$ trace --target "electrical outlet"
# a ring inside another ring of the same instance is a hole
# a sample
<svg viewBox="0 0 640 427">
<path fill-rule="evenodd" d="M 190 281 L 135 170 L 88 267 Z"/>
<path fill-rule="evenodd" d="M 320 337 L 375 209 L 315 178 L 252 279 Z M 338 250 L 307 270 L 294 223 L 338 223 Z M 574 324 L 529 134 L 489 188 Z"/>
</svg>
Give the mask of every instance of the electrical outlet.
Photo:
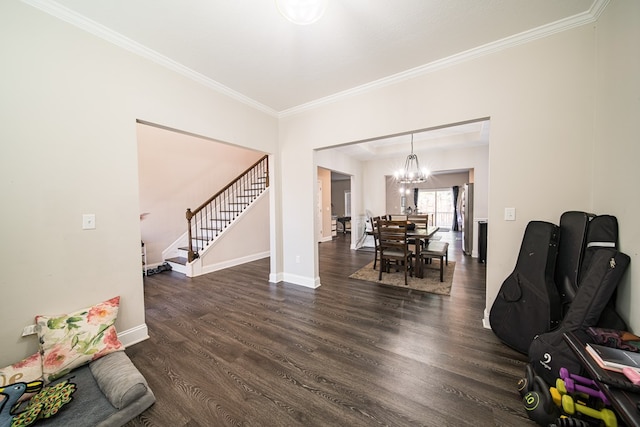
<svg viewBox="0 0 640 427">
<path fill-rule="evenodd" d="M 82 219 L 82 229 L 87 230 L 96 228 L 95 219 L 95 214 L 83 214 Z"/>
<path fill-rule="evenodd" d="M 296 258 L 296 263 L 300 263 L 300 255 L 297 255 Z"/>
<path fill-rule="evenodd" d="M 37 325 L 34 324 L 24 327 L 22 334 L 23 337 L 31 335 L 36 334 L 36 326 Z"/>
</svg>

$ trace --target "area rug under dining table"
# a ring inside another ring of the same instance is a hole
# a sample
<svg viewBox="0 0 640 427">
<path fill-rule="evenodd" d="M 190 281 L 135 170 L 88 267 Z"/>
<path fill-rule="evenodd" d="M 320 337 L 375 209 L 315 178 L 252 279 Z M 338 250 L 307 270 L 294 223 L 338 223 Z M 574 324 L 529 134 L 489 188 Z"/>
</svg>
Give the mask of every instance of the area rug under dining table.
<svg viewBox="0 0 640 427">
<path fill-rule="evenodd" d="M 392 269 L 390 274 L 383 272 L 382 276 L 382 280 L 378 280 L 380 266 L 378 265 L 375 271 L 373 268 L 373 261 L 349 276 L 349 278 L 407 289 L 411 289 L 441 295 L 450 295 L 455 266 L 455 261 L 449 261 L 444 270 L 444 281 L 440 283 L 439 260 L 435 259 L 429 264 L 425 264 L 423 267 L 424 278 L 420 278 L 408 276 L 407 279 L 408 285 L 404 285 L 404 272 Z"/>
</svg>

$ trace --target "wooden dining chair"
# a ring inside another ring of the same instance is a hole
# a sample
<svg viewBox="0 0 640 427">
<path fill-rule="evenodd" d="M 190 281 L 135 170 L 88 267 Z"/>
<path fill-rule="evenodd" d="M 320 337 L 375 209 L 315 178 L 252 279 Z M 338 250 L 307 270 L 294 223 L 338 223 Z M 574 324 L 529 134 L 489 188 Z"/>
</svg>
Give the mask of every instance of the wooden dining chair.
<svg viewBox="0 0 640 427">
<path fill-rule="evenodd" d="M 379 258 L 380 251 L 379 244 L 379 237 L 377 229 L 378 223 L 381 219 L 380 215 L 369 219 L 372 227 L 372 233 L 374 240 L 374 262 L 373 269 L 375 270 L 377 265 L 377 261 Z"/>
<path fill-rule="evenodd" d="M 407 221 L 414 224 L 416 228 L 422 228 L 426 229 L 428 225 L 428 215 L 426 214 L 415 214 L 413 215 L 408 215 L 407 217 Z"/>
<path fill-rule="evenodd" d="M 407 215 L 401 214 L 388 214 L 387 217 L 388 220 L 397 221 L 402 221 L 402 220 L 406 221 L 407 219 Z"/>
<path fill-rule="evenodd" d="M 413 251 L 409 250 L 407 236 L 407 220 L 400 221 L 378 220 L 378 229 L 380 253 L 380 261 L 379 280 L 382 280 L 382 276 L 383 270 L 388 273 L 390 272 L 391 262 L 395 261 L 396 269 L 402 268 L 404 272 L 405 285 L 408 285 L 408 274 L 413 275 L 412 262 L 411 263 Z"/>
<path fill-rule="evenodd" d="M 407 215 L 407 219 L 409 226 L 418 229 L 427 229 L 428 223 L 428 215 L 424 214 L 413 214 L 411 215 Z M 415 245 L 422 245 L 420 249 L 424 248 L 424 241 L 420 239 L 409 238 L 409 244 L 415 248 Z M 415 261 L 421 261 L 420 259 Z"/>
</svg>

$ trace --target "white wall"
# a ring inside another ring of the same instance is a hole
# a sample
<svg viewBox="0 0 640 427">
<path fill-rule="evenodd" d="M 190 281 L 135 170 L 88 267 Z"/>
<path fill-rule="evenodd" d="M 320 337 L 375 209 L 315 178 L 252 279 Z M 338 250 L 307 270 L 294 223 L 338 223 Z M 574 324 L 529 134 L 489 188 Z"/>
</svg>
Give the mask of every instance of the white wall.
<svg viewBox="0 0 640 427">
<path fill-rule="evenodd" d="M 0 101 L 2 154 L 0 158 L 0 193 L 3 199 L 3 217 L 0 238 L 2 309 L 0 366 L 5 366 L 37 350 L 36 337 L 21 338 L 22 327 L 33 323 L 35 314 L 56 314 L 78 309 L 121 294 L 121 307 L 116 327 L 128 342 L 146 337 L 142 278 L 140 266 L 140 234 L 136 124 L 139 119 L 269 153 L 276 153 L 278 126 L 277 119 L 207 88 L 46 14 L 17 0 L 0 1 L 0 47 L 3 57 L 0 85 Z M 96 214 L 96 230 L 82 231 L 81 225 L 83 213 Z M 273 252 L 273 262 L 277 263 L 278 253 Z"/>
<path fill-rule="evenodd" d="M 614 214 L 619 222 L 621 250 L 632 257 L 630 268 L 619 287 L 617 307 L 636 333 L 640 332 L 640 289 L 637 283 L 640 279 L 640 227 L 639 223 L 640 203 L 637 186 L 640 182 L 638 163 L 640 156 L 640 140 L 638 124 L 640 120 L 640 57 L 639 53 L 640 29 L 640 1 L 612 1 L 607 7 L 598 22 L 596 37 L 597 43 L 597 57 L 595 105 L 595 145 L 593 166 L 594 172 L 590 184 L 593 189 L 593 212 Z"/>
<path fill-rule="evenodd" d="M 250 207 L 241 214 L 236 221 L 219 236 L 213 244 L 202 256 L 202 273 L 208 273 L 269 256 L 270 244 L 270 237 L 268 225 L 270 218 L 269 211 L 270 207 L 268 194 L 263 194 L 255 200 Z"/>
<path fill-rule="evenodd" d="M 313 188 L 313 160 L 309 153 L 311 149 L 490 116 L 491 124 L 487 195 L 487 217 L 489 221 L 488 251 L 486 307 L 490 308 L 502 282 L 514 268 L 524 229 L 530 220 L 544 220 L 557 223 L 561 214 L 567 210 L 592 210 L 594 190 L 590 185 L 593 163 L 594 96 L 596 52 L 594 43 L 596 32 L 592 24 L 570 30 L 382 88 L 281 119 L 281 151 L 283 163 L 282 189 L 283 219 L 289 225 L 284 231 L 284 270 L 293 273 L 291 278 L 309 284 L 317 277 L 317 262 L 312 238 L 313 198 L 309 189 Z M 383 193 L 384 184 L 365 174 L 364 178 L 368 187 Z M 503 217 L 504 207 L 516 207 L 517 221 L 505 222 Z M 633 233 L 639 225 L 626 222 L 622 231 Z M 630 141 L 610 140 L 609 144 L 626 146 Z M 383 201 L 371 205 L 383 209 Z M 633 183 L 632 172 L 624 174 Z M 296 255 L 300 256 L 300 264 L 294 261 Z"/>
<path fill-rule="evenodd" d="M 263 153 L 160 128 L 153 126 L 137 124 L 139 195 L 141 213 L 148 213 L 140 222 L 141 235 L 147 250 L 147 261 L 149 265 L 160 264 L 164 261 L 163 252 L 187 231 L 186 208 L 194 210 L 262 157 Z M 261 228 L 268 237 L 268 214 Z M 238 246 L 247 247 L 238 241 Z"/>
</svg>

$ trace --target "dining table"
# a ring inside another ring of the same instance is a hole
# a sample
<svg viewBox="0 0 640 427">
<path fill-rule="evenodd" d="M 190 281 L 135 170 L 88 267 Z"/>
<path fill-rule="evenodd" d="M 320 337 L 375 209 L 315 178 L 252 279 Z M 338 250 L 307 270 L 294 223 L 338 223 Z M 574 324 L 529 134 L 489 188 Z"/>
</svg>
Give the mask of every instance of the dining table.
<svg viewBox="0 0 640 427">
<path fill-rule="evenodd" d="M 415 258 L 416 262 L 415 275 L 419 278 L 423 278 L 423 265 L 420 253 L 422 245 L 426 247 L 430 239 L 440 228 L 436 226 L 427 226 L 426 228 L 422 227 L 416 227 L 412 229 L 407 228 L 407 240 L 413 239 L 415 241 L 420 240 L 421 244 L 415 244 Z M 373 231 L 367 231 L 366 234 L 373 235 Z"/>
<path fill-rule="evenodd" d="M 424 278 L 423 269 L 423 263 L 420 254 L 421 248 L 424 244 L 425 248 L 433 235 L 440 229 L 436 226 L 428 226 L 425 228 L 421 228 L 417 227 L 413 229 L 407 229 L 407 239 L 415 239 L 416 242 L 415 247 L 415 258 L 416 266 L 415 271 L 416 277 L 420 278 Z M 420 244 L 417 242 L 420 241 Z"/>
</svg>

